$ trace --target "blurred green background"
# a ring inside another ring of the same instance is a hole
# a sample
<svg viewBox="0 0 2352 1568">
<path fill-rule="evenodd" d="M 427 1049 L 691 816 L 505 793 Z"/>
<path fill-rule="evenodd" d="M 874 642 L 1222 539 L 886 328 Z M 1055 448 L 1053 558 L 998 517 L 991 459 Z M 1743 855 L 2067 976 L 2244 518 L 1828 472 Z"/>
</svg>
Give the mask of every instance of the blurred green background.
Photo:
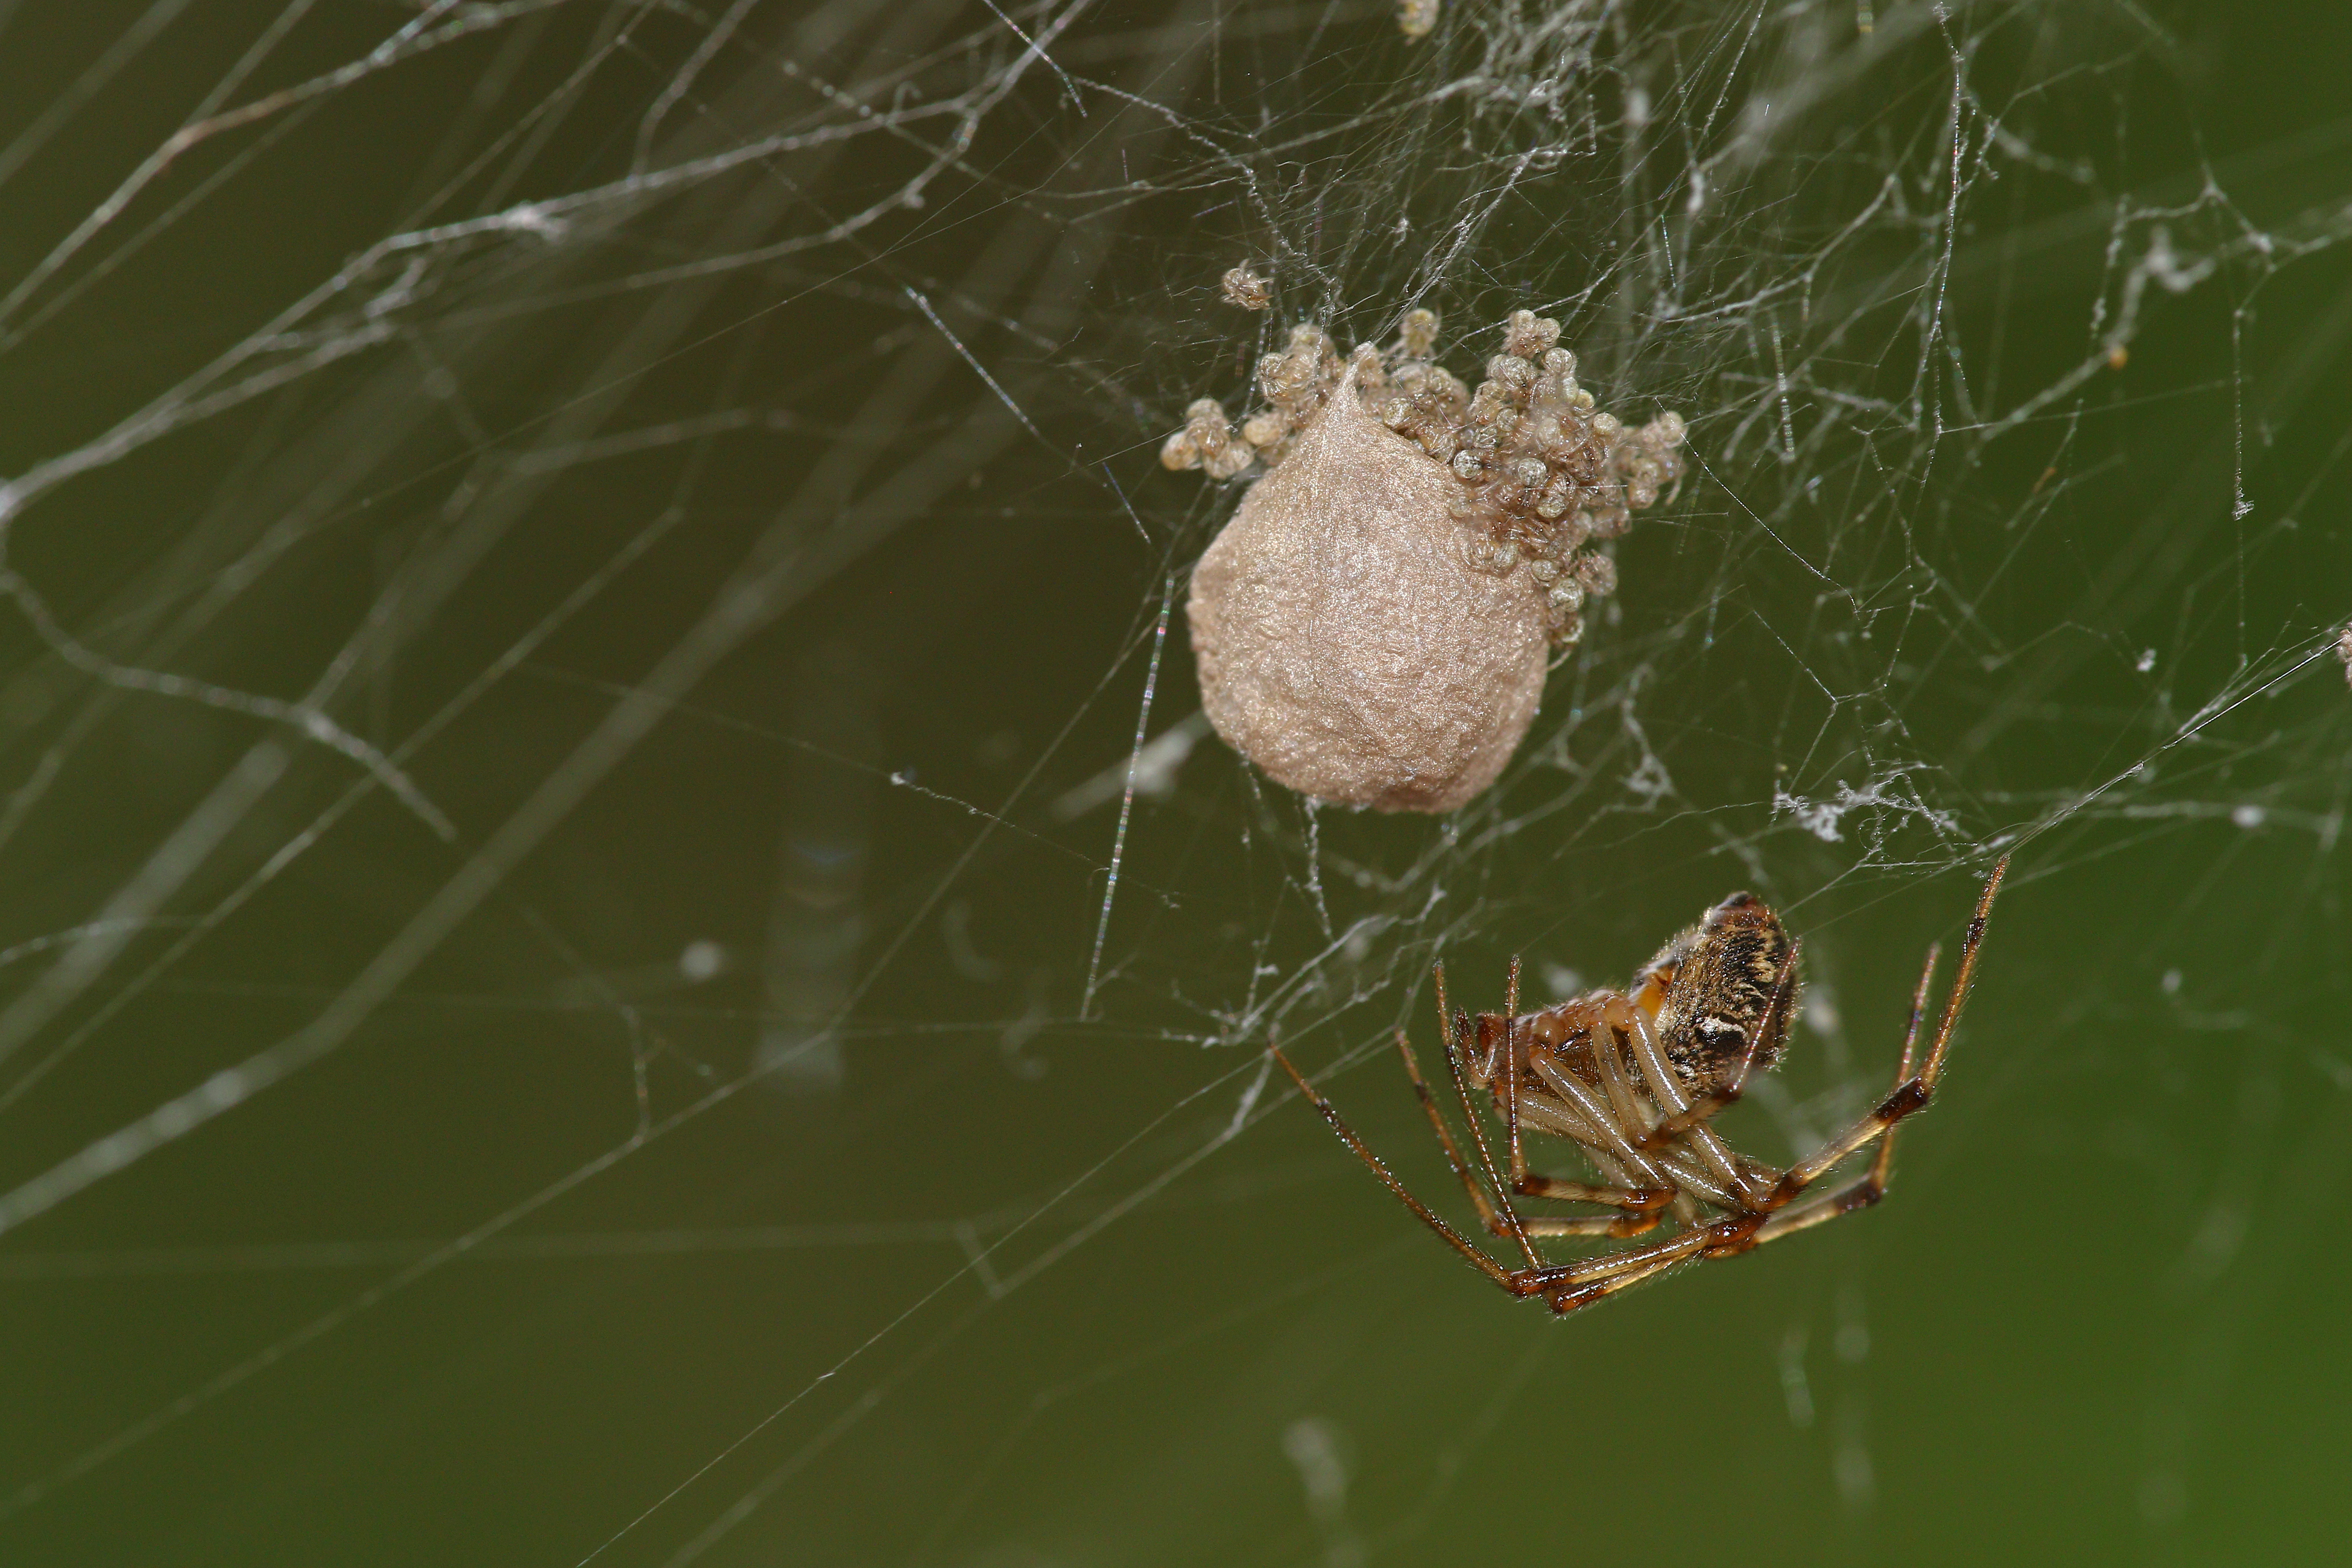
<svg viewBox="0 0 2352 1568">
<path fill-rule="evenodd" d="M 2343 1552 L 2352 1076 L 2344 847 L 2352 698 L 2331 643 L 2351 616 L 2352 16 L 2326 0 L 2263 6 L 1449 4 L 1420 41 L 1381 4 L 177 4 L 0 5 L 0 464 L 6 508 L 0 670 L 0 1561 L 34 1563 L 1444 1564 L 1687 1555 L 1733 1563 L 2299 1563 Z M 1515 305 L 1560 315 L 1606 405 L 1685 411 L 1702 469 L 1619 545 L 1620 606 L 1556 672 L 1524 754 L 1490 796 L 1447 820 L 1310 812 L 1200 732 L 1181 584 L 1233 499 L 1154 458 L 1193 396 L 1239 403 L 1253 355 L 1300 320 L 1372 340 L 1412 302 L 1440 309 L 1465 374 Z M 1429 963 L 1488 1007 L 1515 953 L 1541 994 L 1620 981 L 1667 935 L 1737 886 L 1767 895 L 1806 938 L 1810 1003 L 1787 1067 L 1726 1121 L 1743 1148 L 1785 1160 L 1880 1089 L 1921 952 L 1957 936 L 1986 866 L 2016 856 L 1948 1080 L 1878 1210 L 1560 1320 L 1489 1289 L 1411 1221 L 1264 1068 L 1276 1033 L 1411 1184 L 1454 1211 L 1387 1037 L 1432 1041 Z M 1216 276 L 1250 258 L 1276 284 L 1265 318 L 1218 302 Z"/>
</svg>

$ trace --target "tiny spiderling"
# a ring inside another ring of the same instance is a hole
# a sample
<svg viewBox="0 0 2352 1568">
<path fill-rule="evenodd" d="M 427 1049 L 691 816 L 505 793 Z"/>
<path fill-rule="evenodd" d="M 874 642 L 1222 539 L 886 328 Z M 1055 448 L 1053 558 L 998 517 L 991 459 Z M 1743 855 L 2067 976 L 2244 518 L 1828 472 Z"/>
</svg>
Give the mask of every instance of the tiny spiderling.
<svg viewBox="0 0 2352 1568">
<path fill-rule="evenodd" d="M 1271 291 L 1268 280 L 1257 273 L 1245 262 L 1228 269 L 1220 279 L 1220 290 L 1223 299 L 1235 307 L 1254 311 L 1264 311 L 1271 306 Z"/>
</svg>

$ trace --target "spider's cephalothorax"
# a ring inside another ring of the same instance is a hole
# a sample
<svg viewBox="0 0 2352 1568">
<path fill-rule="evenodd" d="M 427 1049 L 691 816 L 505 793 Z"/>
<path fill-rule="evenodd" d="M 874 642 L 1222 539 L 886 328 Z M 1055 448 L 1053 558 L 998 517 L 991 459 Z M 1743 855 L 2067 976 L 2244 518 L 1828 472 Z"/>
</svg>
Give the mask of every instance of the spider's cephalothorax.
<svg viewBox="0 0 2352 1568">
<path fill-rule="evenodd" d="M 1685 1085 L 1703 1091 L 1724 1089 L 1749 1064 L 1759 1069 L 1772 1068 L 1781 1055 L 1798 988 L 1790 963 L 1791 943 L 1777 915 L 1752 894 L 1739 892 L 1727 898 L 1660 951 L 1637 975 L 1633 1003 L 1650 1013 L 1661 1046 Z"/>
<path fill-rule="evenodd" d="M 1710 1125 L 1716 1113 L 1739 1098 L 1752 1071 L 1770 1067 L 1782 1052 L 1794 1006 L 1800 948 L 1764 903 L 1745 892 L 1728 898 L 1643 966 L 1628 993 L 1600 989 L 1528 1015 L 1517 1014 L 1518 963 L 1513 962 L 1505 1012 L 1471 1017 L 1448 1009 L 1442 965 L 1436 979 L 1446 1062 L 1486 1181 L 1482 1188 L 1428 1089 L 1402 1030 L 1395 1041 L 1433 1128 L 1487 1233 L 1515 1241 L 1525 1265 L 1515 1269 L 1491 1258 L 1408 1192 L 1278 1049 L 1273 1053 L 1332 1128 L 1403 1204 L 1497 1284 L 1517 1296 L 1540 1296 L 1562 1314 L 1685 1262 L 1731 1255 L 1876 1203 L 1885 1191 L 1895 1125 L 1930 1100 L 1974 973 L 1979 947 L 2007 861 L 1995 865 L 1969 924 L 1958 972 L 1919 1072 L 1912 1067 L 1937 952 L 1931 947 L 1914 1001 L 1894 1088 L 1876 1106 L 1809 1157 L 1782 1171 L 1732 1148 Z M 1664 1240 L 1564 1265 L 1545 1261 L 1533 1237 L 1643 1236 L 1671 1217 L 1676 1228 Z M 1527 1130 L 1560 1137 L 1580 1146 L 1597 1180 L 1555 1178 L 1532 1173 L 1522 1144 Z M 1507 1132 L 1509 1178 L 1506 1183 L 1469 1095 L 1472 1083 L 1487 1091 Z M 1879 1146 L 1867 1175 L 1824 1193 L 1812 1184 L 1874 1140 Z M 1608 1209 L 1607 1214 L 1520 1215 L 1514 1197 L 1572 1202 Z"/>
</svg>

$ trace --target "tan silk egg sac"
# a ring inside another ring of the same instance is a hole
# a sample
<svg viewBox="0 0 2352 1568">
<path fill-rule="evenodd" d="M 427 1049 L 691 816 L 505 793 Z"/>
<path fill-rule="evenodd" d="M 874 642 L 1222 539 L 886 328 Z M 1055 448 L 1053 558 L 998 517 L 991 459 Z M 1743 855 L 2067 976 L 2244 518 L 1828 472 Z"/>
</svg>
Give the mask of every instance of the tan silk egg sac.
<svg viewBox="0 0 2352 1568">
<path fill-rule="evenodd" d="M 1255 482 L 1194 570 L 1187 608 L 1207 716 L 1220 735 L 1278 782 L 1309 797 L 1390 811 L 1450 812 L 1494 782 L 1532 723 L 1544 683 L 1550 631 L 1542 588 L 1526 574 L 1474 571 L 1466 561 L 1469 534 L 1451 509 L 1463 487 L 1446 467 L 1375 417 L 1358 391 L 1360 364 L 1352 363 L 1317 417 L 1276 466 Z"/>
</svg>

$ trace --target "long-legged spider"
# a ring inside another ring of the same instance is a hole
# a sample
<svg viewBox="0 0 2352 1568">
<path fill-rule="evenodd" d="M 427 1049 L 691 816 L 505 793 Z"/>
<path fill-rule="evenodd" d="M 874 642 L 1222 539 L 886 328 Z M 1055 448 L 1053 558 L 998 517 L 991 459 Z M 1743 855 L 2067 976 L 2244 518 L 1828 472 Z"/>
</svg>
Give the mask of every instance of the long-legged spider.
<svg viewBox="0 0 2352 1568">
<path fill-rule="evenodd" d="M 1470 1016 L 1449 1010 L 1443 965 L 1435 972 L 1443 1050 L 1487 1184 L 1482 1188 L 1437 1106 L 1402 1029 L 1395 1040 L 1406 1070 L 1449 1163 L 1489 1234 L 1516 1242 L 1525 1266 L 1512 1268 L 1490 1256 L 1412 1194 L 1276 1047 L 1271 1052 L 1332 1129 L 1402 1203 L 1495 1283 L 1517 1297 L 1542 1296 L 1561 1315 L 1686 1262 L 1731 1256 L 1878 1202 L 1886 1190 L 1895 1125 L 1929 1103 L 1973 977 L 1980 942 L 2008 861 L 1994 866 L 1968 929 L 1957 973 L 1920 1071 L 1911 1069 L 1939 949 L 1930 946 L 1914 998 L 1894 1089 L 1875 1108 L 1785 1172 L 1731 1149 L 1708 1122 L 1742 1095 L 1750 1073 L 1779 1059 L 1794 1007 L 1801 942 L 1790 941 L 1775 913 L 1748 893 L 1734 894 L 1671 942 L 1637 973 L 1628 994 L 1602 989 L 1523 1016 L 1517 1014 L 1519 963 L 1511 962 L 1505 1013 Z M 1570 1263 L 1549 1263 L 1534 1247 L 1536 1237 L 1645 1235 L 1669 1212 L 1678 1227 L 1667 1239 Z M 1597 1184 L 1530 1173 L 1522 1146 L 1525 1128 L 1563 1136 L 1580 1145 L 1602 1180 Z M 1503 1182 L 1465 1081 L 1488 1091 L 1507 1131 L 1510 1181 Z M 1811 1185 L 1874 1139 L 1879 1144 L 1867 1174 L 1842 1187 L 1806 1195 Z M 1582 1202 L 1615 1211 L 1602 1215 L 1521 1216 L 1512 1197 Z"/>
</svg>

